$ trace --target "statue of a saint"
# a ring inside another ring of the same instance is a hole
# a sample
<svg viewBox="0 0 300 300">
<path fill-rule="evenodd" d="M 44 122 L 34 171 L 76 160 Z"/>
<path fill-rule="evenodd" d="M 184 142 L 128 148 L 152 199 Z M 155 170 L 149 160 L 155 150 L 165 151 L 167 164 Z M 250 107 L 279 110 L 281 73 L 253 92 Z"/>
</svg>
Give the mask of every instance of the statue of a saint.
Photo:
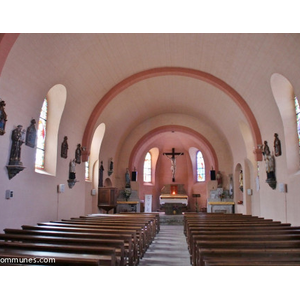
<svg viewBox="0 0 300 300">
<path fill-rule="evenodd" d="M 218 185 L 218 188 L 222 188 L 223 183 L 222 176 L 220 171 L 218 171 L 216 177 Z"/>
<path fill-rule="evenodd" d="M 63 158 L 67 158 L 68 154 L 68 144 L 67 140 L 68 140 L 67 136 L 65 136 L 61 146 L 61 157 Z"/>
<path fill-rule="evenodd" d="M 268 144 L 268 142 L 266 141 L 264 141 L 263 152 L 263 153 L 265 156 L 268 155 L 266 156 L 270 155 L 270 150 Z"/>
<path fill-rule="evenodd" d="M 101 161 L 101 165 L 99 171 L 99 187 L 103 187 L 103 171 L 104 173 L 103 161 Z"/>
<path fill-rule="evenodd" d="M 75 159 L 71 160 L 70 160 L 69 175 L 69 179 L 74 180 L 76 177 L 76 171 L 75 166 L 76 168 L 76 163 Z"/>
<path fill-rule="evenodd" d="M 13 130 L 11 140 L 12 138 L 12 144 L 11 148 L 9 165 L 22 165 L 21 158 L 21 147 L 24 142 L 25 134 L 25 130 L 22 130 L 23 126 L 22 125 L 18 125 L 16 129 Z"/>
<path fill-rule="evenodd" d="M 281 142 L 278 137 L 278 135 L 276 132 L 274 135 L 274 147 L 275 155 L 276 157 L 281 155 Z"/>
<path fill-rule="evenodd" d="M 240 170 L 239 179 L 239 188 L 243 193 L 243 172 L 244 171 Z"/>
<path fill-rule="evenodd" d="M 5 133 L 5 127 L 7 119 L 7 115 L 4 109 L 6 104 L 1 98 L 0 100 L 0 135 L 4 135 Z"/>
<path fill-rule="evenodd" d="M 131 187 L 130 182 L 130 177 L 129 170 L 127 167 L 125 175 L 125 188 L 130 188 Z"/>
<path fill-rule="evenodd" d="M 25 144 L 30 147 L 33 148 L 35 147 L 36 143 L 36 132 L 37 132 L 35 127 L 36 121 L 37 120 L 33 119 L 31 121 L 31 125 L 27 128 L 26 139 L 26 140 Z"/>
<path fill-rule="evenodd" d="M 82 152 L 81 147 L 81 146 L 82 145 L 78 144 L 75 152 L 75 159 L 77 164 L 80 164 L 81 162 L 81 150 Z"/>
</svg>

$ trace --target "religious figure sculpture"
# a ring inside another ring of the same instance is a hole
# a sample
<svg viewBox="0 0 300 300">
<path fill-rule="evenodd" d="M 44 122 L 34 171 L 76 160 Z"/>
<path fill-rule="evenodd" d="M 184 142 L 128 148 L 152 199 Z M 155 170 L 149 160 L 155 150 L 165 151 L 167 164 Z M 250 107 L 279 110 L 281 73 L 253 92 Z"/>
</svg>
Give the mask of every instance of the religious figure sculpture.
<svg viewBox="0 0 300 300">
<path fill-rule="evenodd" d="M 244 171 L 240 170 L 239 179 L 239 188 L 243 193 L 243 172 Z"/>
<path fill-rule="evenodd" d="M 270 155 L 270 150 L 268 144 L 268 142 L 266 141 L 264 141 L 263 151 L 263 155 L 266 156 Z"/>
<path fill-rule="evenodd" d="M 68 140 L 67 136 L 65 136 L 61 146 L 61 157 L 63 158 L 67 158 L 68 154 L 68 144 L 67 140 Z"/>
<path fill-rule="evenodd" d="M 275 155 L 276 157 L 281 155 L 281 142 L 278 137 L 278 135 L 276 132 L 274 135 L 274 147 Z"/>
<path fill-rule="evenodd" d="M 108 175 L 110 176 L 113 172 L 113 158 L 110 158 L 108 164 Z"/>
<path fill-rule="evenodd" d="M 217 186 L 218 188 L 222 188 L 223 182 L 222 176 L 220 171 L 218 171 L 216 177 L 218 185 Z"/>
<path fill-rule="evenodd" d="M 177 153 L 175 152 L 175 148 L 172 148 L 172 152 L 170 153 L 163 153 L 163 155 L 166 155 L 169 160 L 170 158 L 171 164 L 172 180 L 172 182 L 175 182 L 176 164 L 176 157 L 174 156 L 178 155 L 181 156 L 179 155 L 184 155 L 184 153 Z M 167 155 L 171 155 L 171 157 L 170 157 Z"/>
<path fill-rule="evenodd" d="M 74 180 L 75 180 L 76 176 L 76 163 L 75 159 L 71 160 L 70 159 L 69 174 L 69 179 Z"/>
<path fill-rule="evenodd" d="M 25 144 L 30 147 L 33 148 L 35 147 L 36 143 L 36 135 L 37 131 L 35 127 L 36 121 L 37 120 L 33 119 L 31 121 L 31 125 L 27 128 L 26 139 L 26 140 Z"/>
<path fill-rule="evenodd" d="M 267 177 L 266 181 L 272 189 L 275 189 L 276 187 L 275 167 L 275 161 L 273 153 L 272 156 L 266 140 L 264 143 L 264 151 L 263 151 L 265 163 L 266 173 Z"/>
<path fill-rule="evenodd" d="M 9 165 L 22 165 L 21 158 L 21 147 L 24 142 L 25 134 L 25 130 L 22 130 L 23 126 L 22 125 L 18 125 L 16 129 L 13 130 L 11 138 L 12 140 L 12 144 L 11 148 Z"/>
<path fill-rule="evenodd" d="M 82 152 L 81 148 L 81 144 L 78 144 L 75 152 L 75 159 L 77 164 L 80 164 L 81 162 L 81 150 Z"/>
<path fill-rule="evenodd" d="M 129 170 L 127 167 L 125 175 L 125 188 L 130 188 L 131 187 L 130 182 L 130 177 Z"/>
<path fill-rule="evenodd" d="M 101 161 L 101 165 L 99 169 L 99 187 L 103 187 L 103 171 L 104 173 L 103 161 Z"/>
<path fill-rule="evenodd" d="M 5 127 L 7 119 L 7 115 L 4 109 L 6 104 L 5 101 L 3 101 L 0 97 L 0 135 L 4 135 L 5 133 Z"/>
</svg>

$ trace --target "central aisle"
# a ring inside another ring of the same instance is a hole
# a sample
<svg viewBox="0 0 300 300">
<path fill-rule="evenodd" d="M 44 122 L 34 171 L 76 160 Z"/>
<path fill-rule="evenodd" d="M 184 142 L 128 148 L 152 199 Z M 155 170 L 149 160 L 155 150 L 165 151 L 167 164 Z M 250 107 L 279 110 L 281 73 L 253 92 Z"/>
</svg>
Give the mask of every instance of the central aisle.
<svg viewBox="0 0 300 300">
<path fill-rule="evenodd" d="M 160 231 L 157 235 L 152 243 L 146 252 L 144 256 L 140 261 L 139 266 L 191 266 L 190 261 L 189 253 L 187 247 L 186 238 L 183 232 L 183 225 L 160 225 Z"/>
</svg>

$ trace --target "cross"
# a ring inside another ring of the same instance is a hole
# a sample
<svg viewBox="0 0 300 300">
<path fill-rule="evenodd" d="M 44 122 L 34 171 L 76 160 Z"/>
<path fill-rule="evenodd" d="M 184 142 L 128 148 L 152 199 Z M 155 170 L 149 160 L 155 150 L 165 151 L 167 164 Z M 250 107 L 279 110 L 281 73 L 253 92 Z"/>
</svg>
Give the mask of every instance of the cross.
<svg viewBox="0 0 300 300">
<path fill-rule="evenodd" d="M 172 178 L 172 182 L 175 182 L 175 178 L 176 164 L 176 157 L 174 156 L 179 155 L 184 155 L 184 153 L 182 152 L 175 152 L 175 148 L 172 148 L 172 152 L 163 153 L 163 155 L 166 155 L 171 161 Z M 168 157 L 168 155 L 171 155 L 171 157 Z"/>
</svg>

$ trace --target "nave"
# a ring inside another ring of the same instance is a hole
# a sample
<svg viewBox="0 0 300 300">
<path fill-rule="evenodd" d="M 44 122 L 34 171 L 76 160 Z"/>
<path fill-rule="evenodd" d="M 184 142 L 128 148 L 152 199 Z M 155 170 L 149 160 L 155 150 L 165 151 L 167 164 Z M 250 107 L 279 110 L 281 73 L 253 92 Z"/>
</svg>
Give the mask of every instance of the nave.
<svg viewBox="0 0 300 300">
<path fill-rule="evenodd" d="M 190 258 L 185 235 L 184 236 L 183 226 L 179 225 L 160 225 L 160 232 L 158 233 L 142 259 L 140 261 L 139 266 L 191 266 L 190 262 Z"/>
</svg>

